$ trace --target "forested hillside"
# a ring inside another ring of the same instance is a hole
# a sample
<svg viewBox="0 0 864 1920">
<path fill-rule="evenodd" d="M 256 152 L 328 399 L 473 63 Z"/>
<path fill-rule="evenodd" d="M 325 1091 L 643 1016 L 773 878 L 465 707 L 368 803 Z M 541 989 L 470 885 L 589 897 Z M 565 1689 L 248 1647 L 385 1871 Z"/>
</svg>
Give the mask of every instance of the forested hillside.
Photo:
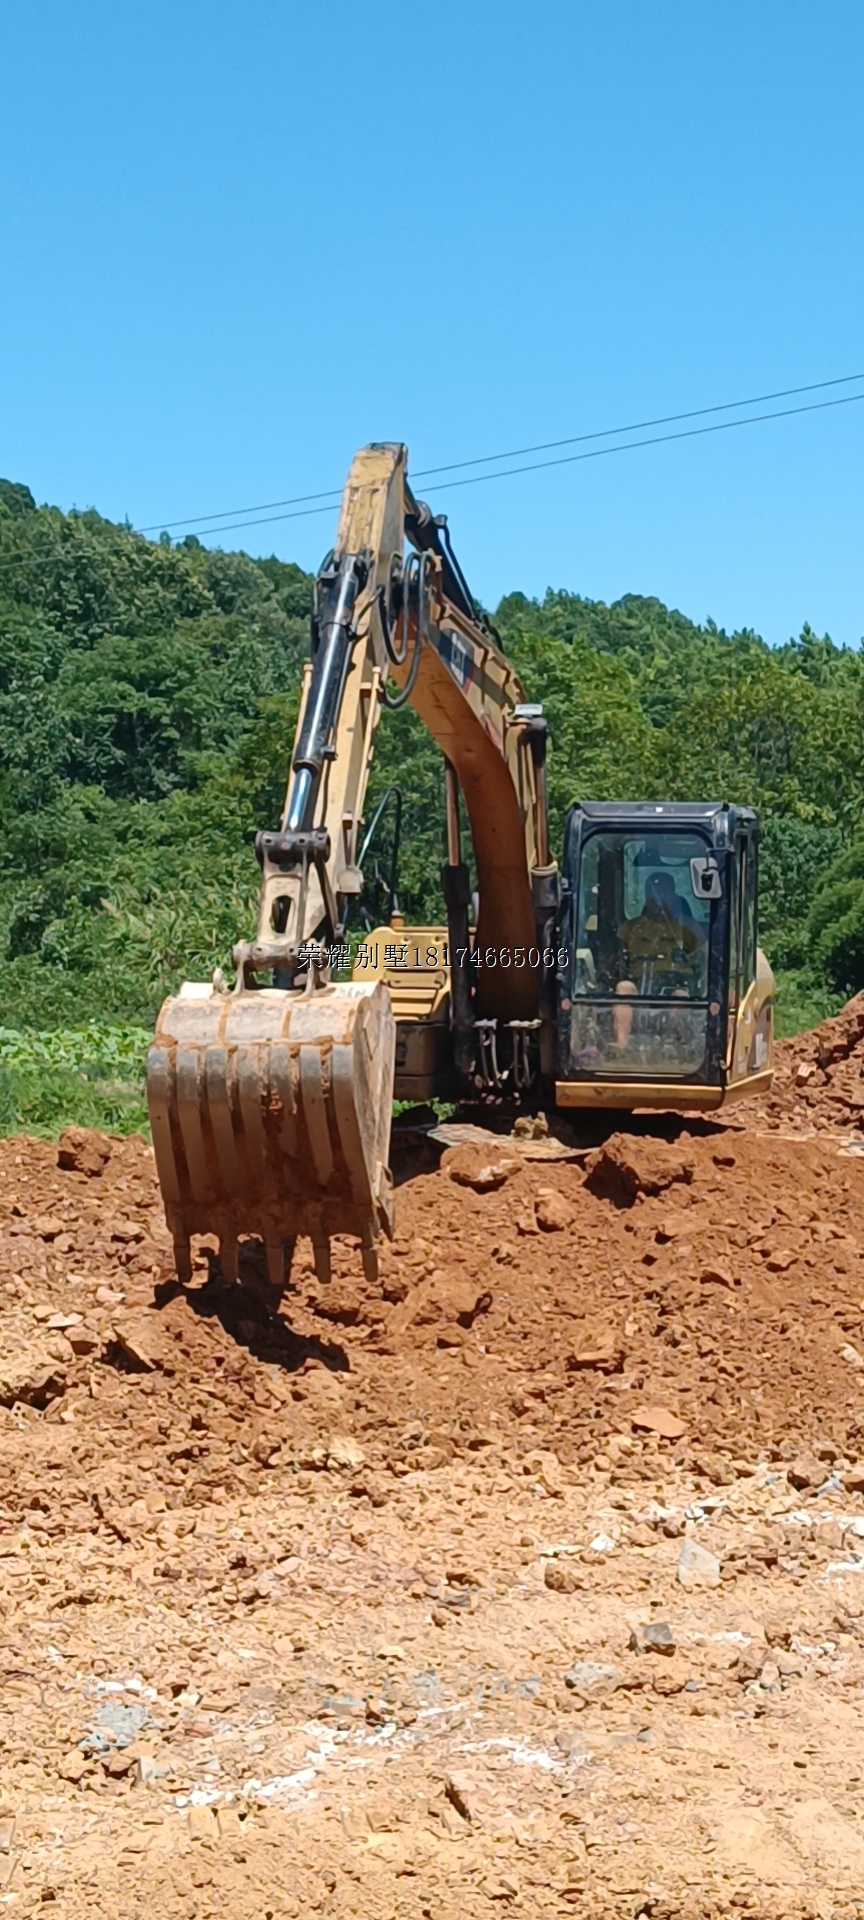
<svg viewBox="0 0 864 1920">
<path fill-rule="evenodd" d="M 91 1021 L 147 1025 L 169 987 L 227 962 L 233 940 L 251 926 L 258 873 L 250 842 L 257 827 L 276 823 L 286 775 L 301 663 L 305 655 L 311 579 L 292 564 L 203 549 L 195 540 L 150 542 L 89 512 L 36 508 L 26 486 L 0 483 L 0 966 L 4 1031 L 80 1027 Z M 757 805 L 764 820 L 762 940 L 781 975 L 785 1025 L 823 1014 L 836 998 L 864 983 L 864 762 L 864 667 L 861 655 L 804 629 L 800 639 L 771 650 L 752 632 L 725 634 L 635 595 L 608 606 L 554 590 L 539 604 L 514 592 L 495 610 L 494 621 L 532 696 L 544 702 L 554 729 L 550 775 L 555 845 L 567 804 L 576 797 L 721 797 Z M 400 894 L 406 915 L 439 916 L 442 845 L 439 755 L 408 711 L 382 719 L 368 811 L 390 781 L 404 789 L 406 810 Z"/>
</svg>

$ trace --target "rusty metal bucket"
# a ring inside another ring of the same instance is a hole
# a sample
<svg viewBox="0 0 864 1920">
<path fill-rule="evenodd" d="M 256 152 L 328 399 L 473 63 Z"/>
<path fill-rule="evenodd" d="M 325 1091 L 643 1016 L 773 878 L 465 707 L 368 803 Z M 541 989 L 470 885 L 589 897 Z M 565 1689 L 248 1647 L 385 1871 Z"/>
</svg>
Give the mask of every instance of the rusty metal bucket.
<svg viewBox="0 0 864 1920">
<path fill-rule="evenodd" d="M 367 1276 L 376 1276 L 379 1233 L 392 1234 L 392 1187 L 387 1165 L 395 1050 L 395 1027 L 388 991 L 381 983 L 325 985 L 307 993 L 271 988 L 223 992 L 189 983 L 162 1006 L 147 1064 L 147 1095 L 158 1174 L 181 1282 L 191 1276 L 190 1235 L 216 1232 L 225 1279 L 237 1278 L 238 1238 L 258 1235 L 265 1243 L 270 1281 L 281 1288 L 297 1234 L 312 1238 L 318 1277 L 329 1277 L 331 1234 L 357 1235 Z"/>
</svg>

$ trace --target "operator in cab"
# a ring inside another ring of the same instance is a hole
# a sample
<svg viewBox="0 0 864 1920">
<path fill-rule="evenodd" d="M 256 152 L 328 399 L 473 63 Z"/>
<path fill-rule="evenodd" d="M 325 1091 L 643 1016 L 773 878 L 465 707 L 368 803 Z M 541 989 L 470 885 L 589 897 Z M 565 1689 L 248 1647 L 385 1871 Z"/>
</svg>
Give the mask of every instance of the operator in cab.
<svg viewBox="0 0 864 1920">
<path fill-rule="evenodd" d="M 705 945 L 704 937 L 686 904 L 677 893 L 672 875 L 656 871 L 647 879 L 643 910 L 639 916 L 622 924 L 618 929 L 622 974 L 615 989 L 617 995 L 624 997 L 670 994 L 673 998 L 688 998 L 687 977 L 697 973 Z M 626 1046 L 632 1032 L 633 1008 L 623 1007 L 613 1012 L 614 1042 L 619 1046 Z"/>
</svg>

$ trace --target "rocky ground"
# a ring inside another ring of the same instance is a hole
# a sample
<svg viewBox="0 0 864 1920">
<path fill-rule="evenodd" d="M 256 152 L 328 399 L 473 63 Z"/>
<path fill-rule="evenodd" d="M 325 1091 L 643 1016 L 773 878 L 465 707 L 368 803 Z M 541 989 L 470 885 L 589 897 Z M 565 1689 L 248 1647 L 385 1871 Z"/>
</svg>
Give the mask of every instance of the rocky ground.
<svg viewBox="0 0 864 1920">
<path fill-rule="evenodd" d="M 308 1914 L 434 1920 L 501 1914 L 611 1916 L 864 1916 L 864 1145 L 854 1124 L 864 1107 L 855 1005 L 819 1035 L 782 1049 L 777 1094 L 727 1125 L 687 1122 L 584 1143 L 449 1135 L 457 1144 L 401 1152 L 397 1238 L 373 1287 L 346 1241 L 323 1288 L 302 1248 L 279 1312 L 250 1249 L 240 1287 L 228 1292 L 205 1241 L 188 1291 L 176 1288 L 147 1145 L 70 1133 L 59 1144 L 5 1141 L 0 1176 L 0 1904 L 12 1913 L 277 1920 Z"/>
</svg>

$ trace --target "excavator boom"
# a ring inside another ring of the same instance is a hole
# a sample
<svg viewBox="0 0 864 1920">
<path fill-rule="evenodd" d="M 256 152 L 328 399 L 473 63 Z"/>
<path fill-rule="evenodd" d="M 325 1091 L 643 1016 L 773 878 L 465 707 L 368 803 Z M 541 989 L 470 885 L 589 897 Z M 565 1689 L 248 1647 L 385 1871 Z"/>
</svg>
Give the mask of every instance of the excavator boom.
<svg viewBox="0 0 864 1920">
<path fill-rule="evenodd" d="M 215 1231 L 226 1277 L 236 1276 L 239 1239 L 254 1234 L 265 1241 L 270 1279 L 279 1287 L 297 1234 L 310 1235 L 320 1275 L 329 1272 L 329 1240 L 335 1232 L 357 1235 L 371 1272 L 379 1233 L 392 1231 L 392 1200 L 387 1163 L 396 1029 L 388 989 L 380 982 L 332 983 L 329 957 L 343 939 L 347 907 L 363 885 L 357 861 L 364 798 L 381 708 L 410 700 L 442 748 L 451 785 L 451 827 L 460 782 L 471 822 L 481 902 L 477 938 L 497 947 L 529 945 L 536 935 L 531 880 L 538 830 L 536 722 L 511 667 L 477 613 L 439 523 L 409 491 L 404 446 L 376 444 L 357 453 L 344 490 L 335 545 L 318 575 L 312 625 L 312 657 L 305 674 L 284 810 L 278 830 L 261 832 L 255 845 L 262 873 L 257 933 L 236 946 L 234 985 L 187 983 L 162 1006 L 148 1062 L 148 1098 L 159 1177 L 181 1278 L 189 1275 L 191 1235 Z M 468 945 L 468 873 L 452 831 L 445 884 L 454 935 Z M 537 1025 L 537 979 L 514 973 L 496 1015 L 529 1027 Z M 456 1025 L 469 1021 L 465 975 L 454 997 Z M 484 1016 L 482 989 L 470 1018 Z"/>
</svg>

